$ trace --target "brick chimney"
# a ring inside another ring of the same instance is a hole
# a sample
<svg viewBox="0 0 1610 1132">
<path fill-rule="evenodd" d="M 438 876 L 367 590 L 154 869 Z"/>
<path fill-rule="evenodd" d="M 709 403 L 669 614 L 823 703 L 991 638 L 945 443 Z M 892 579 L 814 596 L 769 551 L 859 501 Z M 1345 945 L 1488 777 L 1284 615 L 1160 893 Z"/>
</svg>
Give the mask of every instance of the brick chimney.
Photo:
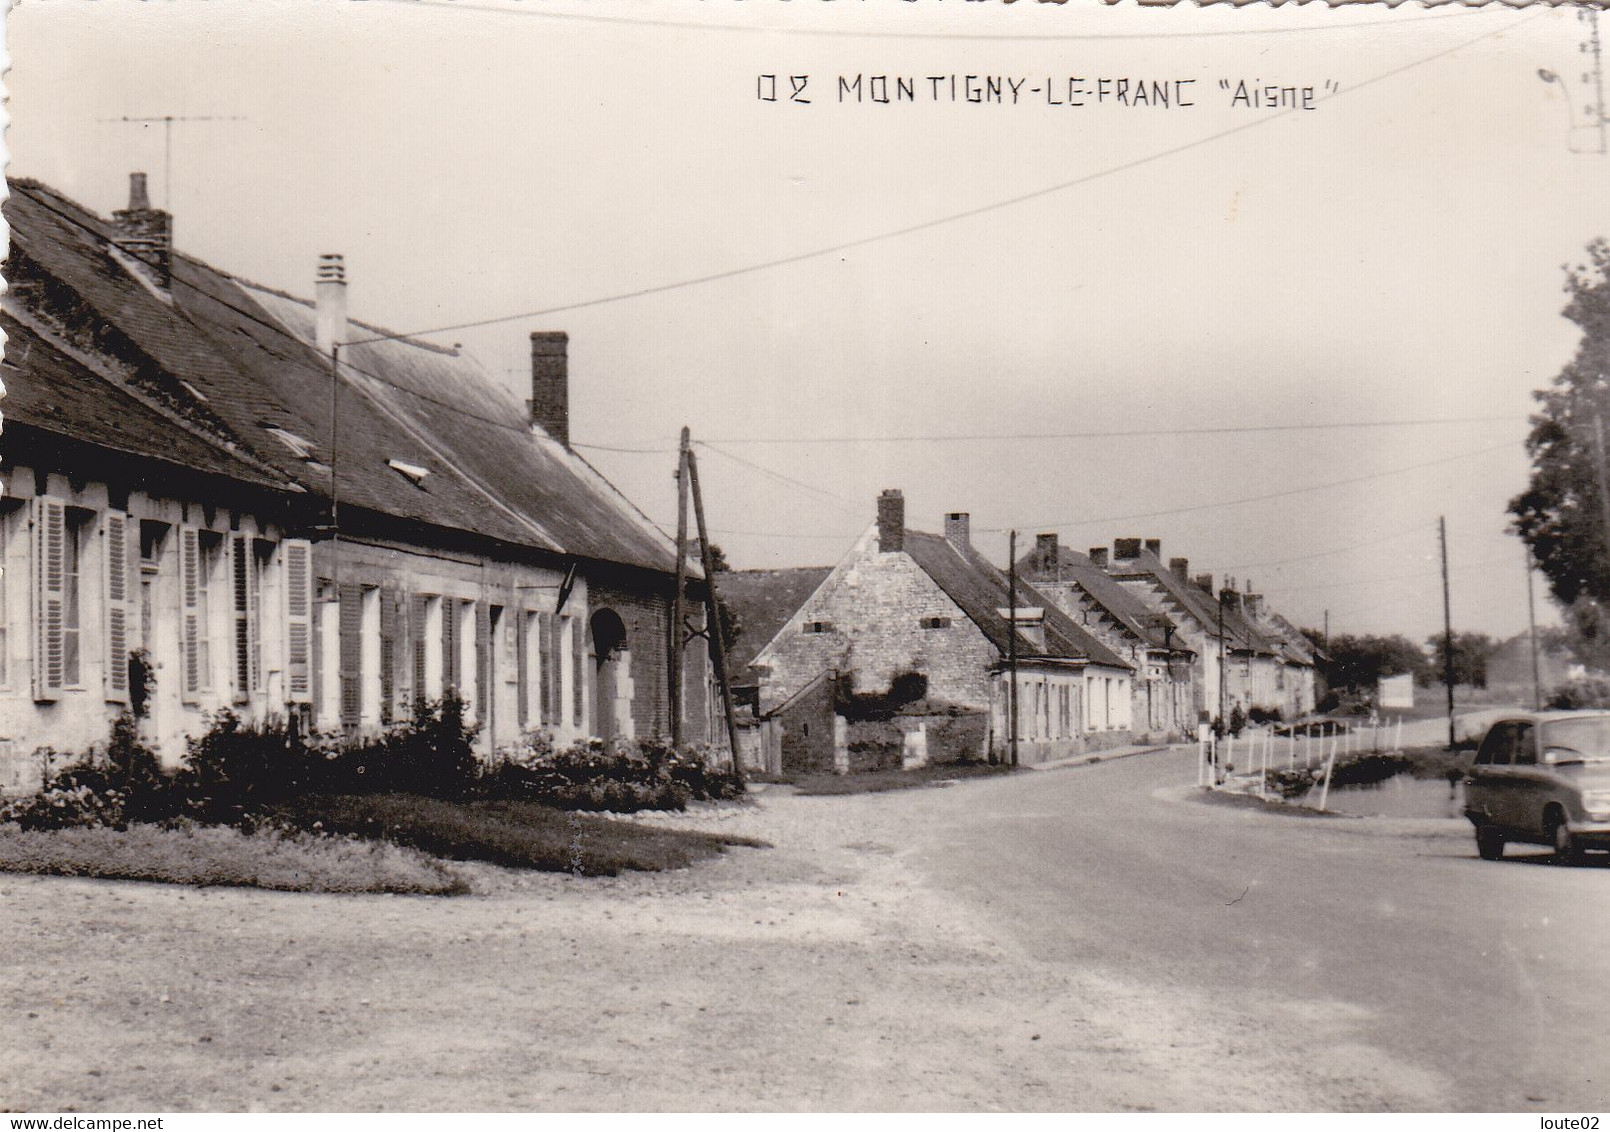
<svg viewBox="0 0 1610 1132">
<path fill-rule="evenodd" d="M 1244 594 L 1244 602 L 1247 610 L 1254 619 L 1263 620 L 1265 608 L 1264 598 L 1261 594 Z"/>
<path fill-rule="evenodd" d="M 322 355 L 329 355 L 334 345 L 347 343 L 349 336 L 346 281 L 343 256 L 339 254 L 325 254 L 320 256 L 317 272 L 315 305 L 316 319 L 315 335 L 317 348 Z"/>
<path fill-rule="evenodd" d="M 1113 558 L 1120 561 L 1137 559 L 1140 555 L 1142 546 L 1142 540 L 1137 538 L 1121 538 L 1115 540 Z"/>
<path fill-rule="evenodd" d="M 1146 539 L 1144 545 L 1147 552 L 1161 560 L 1161 543 L 1160 539 Z"/>
<path fill-rule="evenodd" d="M 945 514 L 944 525 L 944 534 L 948 542 L 960 552 L 970 549 L 970 514 L 965 512 L 954 512 Z"/>
<path fill-rule="evenodd" d="M 128 209 L 113 211 L 114 242 L 122 251 L 146 265 L 159 285 L 166 288 L 171 282 L 172 222 L 168 212 L 150 207 L 145 172 L 135 172 L 130 174 L 130 196 Z"/>
<path fill-rule="evenodd" d="M 880 494 L 877 504 L 878 535 L 880 552 L 886 553 L 904 551 L 905 512 L 903 493 L 898 489 L 887 489 Z"/>
<path fill-rule="evenodd" d="M 1176 557 L 1169 560 L 1170 571 L 1181 581 L 1186 583 L 1190 580 L 1188 559 L 1183 557 Z"/>
<path fill-rule="evenodd" d="M 1087 555 L 1095 567 L 1105 570 L 1109 565 L 1109 551 L 1106 546 L 1090 547 Z"/>
<path fill-rule="evenodd" d="M 563 331 L 537 331 L 530 334 L 532 377 L 531 422 L 567 448 L 570 444 L 568 412 L 568 334 Z"/>
<path fill-rule="evenodd" d="M 1206 574 L 1198 575 L 1195 580 L 1197 586 L 1209 594 L 1213 594 L 1213 576 L 1210 572 Z"/>
<path fill-rule="evenodd" d="M 1060 551 L 1058 534 L 1052 532 L 1037 534 L 1032 561 L 1038 569 L 1048 574 L 1053 578 L 1058 576 L 1060 564 Z"/>
</svg>

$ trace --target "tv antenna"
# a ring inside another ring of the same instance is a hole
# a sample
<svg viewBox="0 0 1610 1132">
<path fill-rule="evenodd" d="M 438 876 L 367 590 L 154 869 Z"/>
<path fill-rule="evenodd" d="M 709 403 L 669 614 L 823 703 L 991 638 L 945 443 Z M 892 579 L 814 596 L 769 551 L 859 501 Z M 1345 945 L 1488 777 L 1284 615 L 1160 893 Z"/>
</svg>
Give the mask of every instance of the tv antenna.
<svg viewBox="0 0 1610 1132">
<path fill-rule="evenodd" d="M 1610 124 L 1610 115 L 1606 114 L 1604 94 L 1602 50 L 1597 9 L 1586 5 L 1578 9 L 1578 18 L 1589 27 L 1585 37 L 1579 44 L 1579 53 L 1584 56 L 1584 69 L 1577 83 L 1573 84 L 1556 72 L 1545 68 L 1538 71 L 1538 77 L 1547 83 L 1560 85 L 1565 95 L 1572 138 L 1569 148 L 1572 152 L 1605 155 L 1607 151 L 1607 128 Z M 1575 139 L 1582 134 L 1590 134 L 1588 148 L 1579 147 Z M 1584 98 L 1582 109 L 1584 121 L 1578 121 L 1576 101 L 1578 97 Z"/>
<path fill-rule="evenodd" d="M 163 143 L 164 148 L 163 207 L 168 209 L 171 204 L 171 179 L 172 132 L 174 123 L 217 122 L 235 122 L 249 120 L 241 116 L 210 116 L 162 115 L 158 116 L 125 116 L 99 119 L 99 121 L 149 126 L 155 123 L 162 123 L 164 136 Z"/>
</svg>

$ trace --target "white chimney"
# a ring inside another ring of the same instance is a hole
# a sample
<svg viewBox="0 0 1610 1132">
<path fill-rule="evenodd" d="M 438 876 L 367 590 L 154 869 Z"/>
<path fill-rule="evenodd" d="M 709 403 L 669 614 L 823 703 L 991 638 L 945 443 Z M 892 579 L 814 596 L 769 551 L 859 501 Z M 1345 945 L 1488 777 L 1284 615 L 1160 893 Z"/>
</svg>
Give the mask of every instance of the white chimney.
<svg viewBox="0 0 1610 1132">
<path fill-rule="evenodd" d="M 316 286 L 316 343 L 320 354 L 329 355 L 334 346 L 348 341 L 347 291 L 343 256 L 339 254 L 325 254 L 320 256 Z"/>
</svg>

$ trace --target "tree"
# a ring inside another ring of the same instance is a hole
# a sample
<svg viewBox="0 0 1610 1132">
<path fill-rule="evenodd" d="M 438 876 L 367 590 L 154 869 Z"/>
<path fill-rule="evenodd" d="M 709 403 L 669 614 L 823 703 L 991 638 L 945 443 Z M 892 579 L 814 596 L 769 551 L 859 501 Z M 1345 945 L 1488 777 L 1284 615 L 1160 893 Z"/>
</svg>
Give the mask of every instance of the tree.
<svg viewBox="0 0 1610 1132">
<path fill-rule="evenodd" d="M 1610 666 L 1610 498 L 1606 494 L 1606 438 L 1610 433 L 1610 241 L 1600 238 L 1587 246 L 1587 264 L 1566 268 L 1565 289 L 1569 297 L 1562 315 L 1580 328 L 1581 336 L 1575 355 L 1547 388 L 1534 394 L 1540 405 L 1526 443 L 1533 466 L 1527 489 L 1509 503 L 1515 530 L 1528 545 L 1574 638 L 1574 650 L 1583 662 Z"/>
<path fill-rule="evenodd" d="M 1430 679 L 1430 667 L 1425 652 L 1410 640 L 1400 635 L 1383 636 L 1338 634 L 1331 636 L 1327 646 L 1321 633 L 1306 628 L 1303 633 L 1322 651 L 1318 668 L 1328 688 L 1335 691 L 1352 690 L 1374 694 L 1378 680 L 1384 676 L 1411 674 L 1419 684 Z"/>
<path fill-rule="evenodd" d="M 1472 632 L 1455 632 L 1452 637 L 1452 647 L 1454 683 L 1485 689 L 1487 681 L 1487 662 L 1499 643 L 1487 634 Z M 1427 643 L 1432 652 L 1435 676 L 1442 680 L 1447 670 L 1447 638 L 1441 633 L 1428 638 Z"/>
</svg>

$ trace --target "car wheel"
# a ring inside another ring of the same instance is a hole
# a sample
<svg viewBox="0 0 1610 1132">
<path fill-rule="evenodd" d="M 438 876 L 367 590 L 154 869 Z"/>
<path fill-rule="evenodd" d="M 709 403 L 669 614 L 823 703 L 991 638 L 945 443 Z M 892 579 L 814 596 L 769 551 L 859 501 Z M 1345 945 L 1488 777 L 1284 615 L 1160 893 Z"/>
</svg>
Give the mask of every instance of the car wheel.
<svg viewBox="0 0 1610 1132">
<path fill-rule="evenodd" d="M 1503 857 L 1505 842 L 1504 833 L 1491 825 L 1484 824 L 1477 827 L 1476 832 L 1476 840 L 1479 856 L 1484 860 L 1497 860 Z"/>
<path fill-rule="evenodd" d="M 1554 848 L 1554 858 L 1556 863 L 1563 865 L 1571 865 L 1580 864 L 1582 857 L 1582 849 L 1568 827 L 1563 814 L 1556 812 L 1551 815 L 1549 828 L 1550 840 Z"/>
</svg>

